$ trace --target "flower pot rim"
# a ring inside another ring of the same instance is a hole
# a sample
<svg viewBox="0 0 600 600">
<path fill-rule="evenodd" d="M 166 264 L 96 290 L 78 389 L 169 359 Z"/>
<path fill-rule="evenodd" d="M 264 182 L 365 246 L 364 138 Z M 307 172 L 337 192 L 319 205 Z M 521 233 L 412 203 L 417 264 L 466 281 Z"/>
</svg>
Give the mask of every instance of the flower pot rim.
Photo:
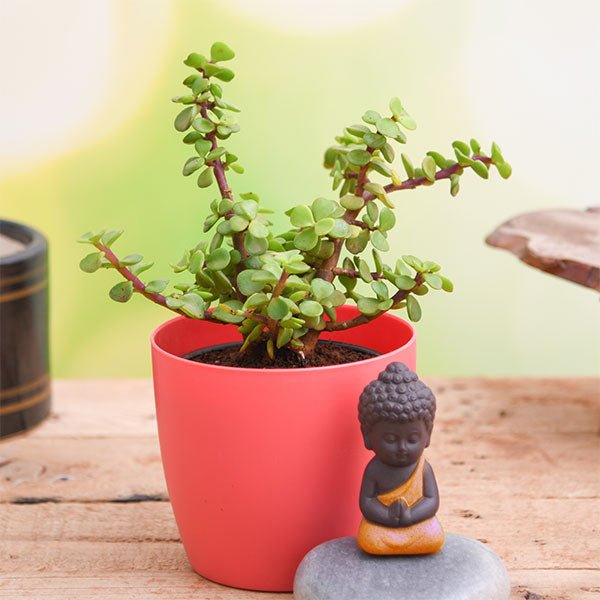
<svg viewBox="0 0 600 600">
<path fill-rule="evenodd" d="M 36 229 L 26 224 L 6 219 L 0 219 L 0 233 L 5 236 L 20 242 L 24 244 L 24 248 L 5 256 L 0 257 L 0 266 L 5 267 L 24 262 L 33 258 L 47 251 L 48 244 L 44 235 Z"/>
<path fill-rule="evenodd" d="M 156 339 L 162 330 L 168 328 L 173 324 L 184 319 L 202 322 L 183 316 L 178 316 L 159 325 L 151 334 L 151 346 L 153 351 L 169 360 L 180 361 L 193 368 L 212 369 L 221 370 L 223 374 L 237 372 L 254 372 L 259 371 L 266 376 L 271 376 L 294 372 L 308 373 L 351 368 L 358 364 L 367 364 L 384 361 L 391 355 L 416 343 L 416 331 L 412 323 L 396 315 L 386 313 L 377 319 L 389 319 L 401 322 L 409 328 L 410 338 L 404 343 L 387 352 L 383 352 L 378 355 L 364 360 L 332 365 L 315 367 L 308 367 L 300 369 L 288 368 L 280 368 L 266 369 L 217 365 L 196 362 L 168 352 L 157 343 Z"/>
</svg>

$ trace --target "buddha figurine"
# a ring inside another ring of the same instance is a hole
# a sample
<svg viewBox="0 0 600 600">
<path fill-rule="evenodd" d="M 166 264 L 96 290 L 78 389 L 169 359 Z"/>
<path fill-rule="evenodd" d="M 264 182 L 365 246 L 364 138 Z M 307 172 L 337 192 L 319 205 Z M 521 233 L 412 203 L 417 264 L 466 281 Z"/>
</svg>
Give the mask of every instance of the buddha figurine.
<svg viewBox="0 0 600 600">
<path fill-rule="evenodd" d="M 424 458 L 423 451 L 429 446 L 436 408 L 435 397 L 429 388 L 403 363 L 390 363 L 382 373 L 363 390 L 359 402 L 359 418 L 366 448 L 376 453 L 365 469 L 360 492 L 360 508 L 364 518 L 360 524 L 357 540 L 358 546 L 367 553 L 378 555 L 407 555 L 436 553 L 444 545 L 444 533 L 436 515 L 439 505 L 438 489 L 432 468 Z"/>
</svg>

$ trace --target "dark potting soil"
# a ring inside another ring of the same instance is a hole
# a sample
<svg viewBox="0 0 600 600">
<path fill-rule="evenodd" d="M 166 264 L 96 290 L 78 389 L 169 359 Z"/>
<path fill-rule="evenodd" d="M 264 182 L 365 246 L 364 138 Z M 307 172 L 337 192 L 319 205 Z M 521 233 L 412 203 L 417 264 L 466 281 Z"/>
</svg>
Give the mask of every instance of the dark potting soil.
<svg viewBox="0 0 600 600">
<path fill-rule="evenodd" d="M 278 350 L 274 360 L 269 359 L 264 346 L 250 348 L 243 353 L 238 352 L 241 344 L 237 343 L 224 345 L 198 350 L 187 354 L 182 357 L 201 363 L 241 368 L 270 369 L 276 368 L 287 369 L 329 366 L 361 361 L 377 356 L 379 353 L 369 349 L 353 345 L 327 341 L 319 341 L 314 352 L 309 356 L 303 359 L 299 354 L 286 348 Z"/>
</svg>

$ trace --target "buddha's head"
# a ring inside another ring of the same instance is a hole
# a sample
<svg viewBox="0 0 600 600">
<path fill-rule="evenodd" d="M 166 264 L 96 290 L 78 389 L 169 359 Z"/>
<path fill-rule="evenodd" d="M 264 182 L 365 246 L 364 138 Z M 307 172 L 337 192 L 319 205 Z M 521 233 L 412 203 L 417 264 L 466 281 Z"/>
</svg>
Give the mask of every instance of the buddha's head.
<svg viewBox="0 0 600 600">
<path fill-rule="evenodd" d="M 377 458 L 385 464 L 396 467 L 402 467 L 412 465 L 418 461 L 425 448 L 429 446 L 436 407 L 435 397 L 430 389 L 403 363 L 396 362 L 388 365 L 386 369 L 379 374 L 378 378 L 367 385 L 361 394 L 358 408 L 360 422 L 366 448 L 375 452 Z"/>
</svg>

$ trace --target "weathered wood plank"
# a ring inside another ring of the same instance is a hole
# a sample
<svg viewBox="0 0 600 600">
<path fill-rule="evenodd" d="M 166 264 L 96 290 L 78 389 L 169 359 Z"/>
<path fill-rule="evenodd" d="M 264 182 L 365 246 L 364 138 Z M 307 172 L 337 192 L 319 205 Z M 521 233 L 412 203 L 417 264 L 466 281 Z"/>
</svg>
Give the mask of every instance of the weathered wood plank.
<svg viewBox="0 0 600 600">
<path fill-rule="evenodd" d="M 555 379 L 551 378 L 445 378 L 429 377 L 425 379 L 438 396 L 438 414 L 436 426 L 443 421 L 454 426 L 460 424 L 480 430 L 507 430 L 527 433 L 598 431 L 600 416 L 600 378 Z M 132 380 L 73 380 L 53 382 L 54 407 L 52 417 L 31 434 L 37 438 L 90 437 L 112 436 L 127 437 L 156 436 L 156 428 L 152 382 L 146 379 Z"/>
<path fill-rule="evenodd" d="M 583 530 L 593 528 L 594 516 L 600 514 L 600 500 L 591 501 L 576 499 L 523 499 L 514 504 L 508 496 L 498 500 L 482 494 L 462 500 L 455 498 L 443 502 L 439 515 L 446 530 L 479 539 L 492 547 L 504 560 L 508 568 L 600 568 L 600 535 L 583 535 L 573 544 L 573 529 L 567 523 L 580 523 Z M 76 542 L 81 542 L 84 549 L 89 541 L 101 544 L 180 542 L 169 502 L 147 502 L 138 504 L 111 504 L 107 503 L 77 504 L 65 503 L 29 505 L 4 505 L 0 522 L 0 546 L 4 553 L 15 554 L 14 550 L 22 544 L 34 544 L 33 548 L 10 563 L 10 569 L 25 573 L 33 565 L 52 570 L 54 566 L 51 552 L 44 549 L 54 547 L 62 556 Z M 0 563 L 0 573 L 6 572 L 7 565 Z M 105 568 L 100 555 L 98 568 Z"/>
<path fill-rule="evenodd" d="M 588 569 L 584 570 L 550 570 L 528 569 L 519 569 L 508 572 L 512 585 L 511 600 L 597 600 L 600 593 L 600 571 Z"/>
<path fill-rule="evenodd" d="M 581 432 L 577 434 L 557 433 L 535 436 L 524 433 L 504 432 L 482 434 L 441 423 L 434 433 L 435 443 L 428 452 L 428 458 L 433 465 L 443 494 L 464 497 L 477 492 L 529 497 L 598 497 L 599 475 L 590 469 L 592 456 L 598 456 L 599 438 L 596 434 Z M 67 501 L 109 501 L 134 495 L 147 495 L 167 499 L 157 438 L 66 438 L 60 441 L 32 437 L 9 441 L 0 448 L 0 502 L 10 502 L 20 498 L 50 498 Z"/>
</svg>

